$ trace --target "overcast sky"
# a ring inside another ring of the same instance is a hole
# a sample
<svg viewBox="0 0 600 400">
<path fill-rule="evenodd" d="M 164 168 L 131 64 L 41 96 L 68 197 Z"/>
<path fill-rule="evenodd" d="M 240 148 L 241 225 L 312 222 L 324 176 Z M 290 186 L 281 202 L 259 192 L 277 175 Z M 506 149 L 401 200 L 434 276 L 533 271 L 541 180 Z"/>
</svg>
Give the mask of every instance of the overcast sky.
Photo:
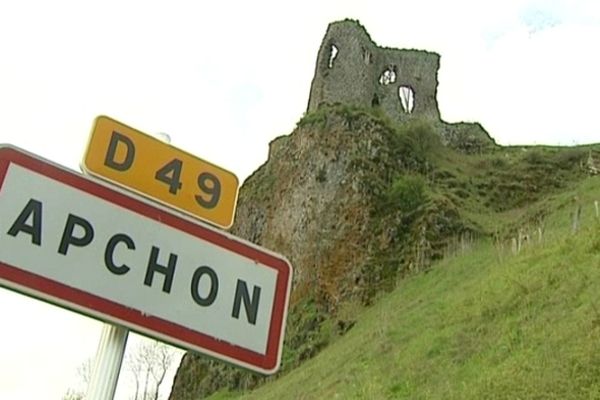
<svg viewBox="0 0 600 400">
<path fill-rule="evenodd" d="M 600 142 L 600 129 L 597 117 L 600 61 L 596 48 L 600 40 L 600 4 L 597 0 L 503 1 L 295 1 L 69 1 L 4 1 L 0 3 L 0 142 L 10 143 L 73 169 L 78 168 L 94 118 L 102 113 L 148 133 L 167 132 L 176 146 L 230 170 L 242 180 L 266 160 L 269 140 L 290 132 L 305 111 L 318 48 L 329 22 L 347 17 L 359 19 L 380 46 L 433 50 L 441 55 L 438 95 L 442 118 L 448 121 L 479 121 L 500 144 L 576 144 Z M 76 367 L 95 352 L 102 324 L 0 288 L 0 399 L 58 399 L 77 380 Z"/>
</svg>

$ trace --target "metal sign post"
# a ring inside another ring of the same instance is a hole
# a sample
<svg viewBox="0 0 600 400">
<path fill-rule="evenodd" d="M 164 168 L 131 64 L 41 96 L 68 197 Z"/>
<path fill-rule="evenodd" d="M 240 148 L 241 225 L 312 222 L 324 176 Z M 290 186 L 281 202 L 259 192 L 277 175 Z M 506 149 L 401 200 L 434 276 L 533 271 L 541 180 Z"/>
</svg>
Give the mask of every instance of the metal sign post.
<svg viewBox="0 0 600 400">
<path fill-rule="evenodd" d="M 105 323 L 103 327 L 92 371 L 92 376 L 87 389 L 86 400 L 113 400 L 125 351 L 128 334 L 128 329 L 113 324 Z"/>
</svg>

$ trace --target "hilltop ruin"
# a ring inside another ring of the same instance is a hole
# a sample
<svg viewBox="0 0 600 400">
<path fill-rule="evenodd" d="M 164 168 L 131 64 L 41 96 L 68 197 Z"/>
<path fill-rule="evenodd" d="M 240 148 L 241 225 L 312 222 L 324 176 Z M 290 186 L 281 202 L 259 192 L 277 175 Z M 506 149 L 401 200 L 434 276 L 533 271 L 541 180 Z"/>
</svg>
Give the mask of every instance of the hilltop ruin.
<svg viewBox="0 0 600 400">
<path fill-rule="evenodd" d="M 440 120 L 440 114 L 436 98 L 438 82 L 437 77 L 440 58 L 438 54 L 429 51 L 385 48 L 379 47 L 370 37 L 366 30 L 359 22 L 351 20 L 330 23 L 318 53 L 315 74 L 312 82 L 307 112 L 315 111 L 320 105 L 338 103 L 364 107 L 378 106 L 395 121 L 404 121 L 412 116 Z"/>
</svg>

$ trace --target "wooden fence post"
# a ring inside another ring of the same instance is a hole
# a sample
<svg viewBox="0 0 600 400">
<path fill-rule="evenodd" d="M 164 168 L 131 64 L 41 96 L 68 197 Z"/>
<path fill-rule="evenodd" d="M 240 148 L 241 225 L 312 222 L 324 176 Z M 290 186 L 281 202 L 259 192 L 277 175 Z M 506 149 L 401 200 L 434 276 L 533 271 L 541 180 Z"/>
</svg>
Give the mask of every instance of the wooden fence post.
<svg viewBox="0 0 600 400">
<path fill-rule="evenodd" d="M 574 213 L 573 212 L 572 231 L 573 233 L 577 233 L 579 227 L 581 212 L 581 205 L 576 203 L 576 207 Z"/>
</svg>

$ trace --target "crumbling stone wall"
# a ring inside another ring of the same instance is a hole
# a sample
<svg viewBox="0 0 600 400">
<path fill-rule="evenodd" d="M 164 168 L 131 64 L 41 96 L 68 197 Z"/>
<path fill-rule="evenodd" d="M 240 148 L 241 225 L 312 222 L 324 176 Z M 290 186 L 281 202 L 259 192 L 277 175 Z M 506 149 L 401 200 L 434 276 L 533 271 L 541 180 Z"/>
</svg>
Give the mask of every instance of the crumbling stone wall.
<svg viewBox="0 0 600 400">
<path fill-rule="evenodd" d="M 436 97 L 438 83 L 437 74 L 439 67 L 439 54 L 418 50 L 403 50 L 379 47 L 371 39 L 365 28 L 356 21 L 344 20 L 329 24 L 318 54 L 315 74 L 312 82 L 308 107 L 308 112 L 316 110 L 321 104 L 331 104 L 340 103 L 364 107 L 379 106 L 394 120 L 403 121 L 413 116 L 441 120 Z"/>
</svg>

